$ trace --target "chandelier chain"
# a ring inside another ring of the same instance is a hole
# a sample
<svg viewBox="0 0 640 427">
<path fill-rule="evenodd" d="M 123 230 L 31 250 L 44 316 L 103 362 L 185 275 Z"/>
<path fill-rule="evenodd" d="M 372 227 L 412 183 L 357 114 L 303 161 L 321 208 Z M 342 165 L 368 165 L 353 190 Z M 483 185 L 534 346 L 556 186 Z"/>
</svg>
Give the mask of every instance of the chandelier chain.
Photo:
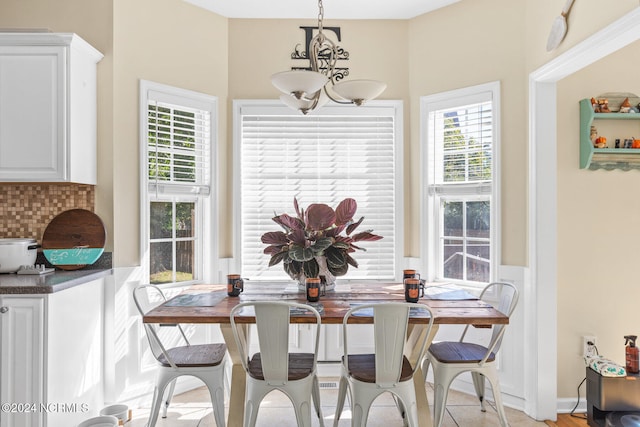
<svg viewBox="0 0 640 427">
<path fill-rule="evenodd" d="M 318 17 L 318 29 L 320 34 L 322 34 L 323 28 L 323 21 L 324 11 L 323 7 L 322 0 L 318 0 L 318 6 L 319 10 Z"/>
</svg>

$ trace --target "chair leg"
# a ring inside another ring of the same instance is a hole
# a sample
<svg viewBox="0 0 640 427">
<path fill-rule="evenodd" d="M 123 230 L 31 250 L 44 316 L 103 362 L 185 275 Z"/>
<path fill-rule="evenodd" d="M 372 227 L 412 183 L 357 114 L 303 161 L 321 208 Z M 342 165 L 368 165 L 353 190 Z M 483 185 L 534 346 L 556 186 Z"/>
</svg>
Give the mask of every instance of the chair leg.
<svg viewBox="0 0 640 427">
<path fill-rule="evenodd" d="M 225 427 L 224 396 L 224 364 L 214 371 L 205 373 L 199 376 L 205 383 L 207 385 L 210 395 L 214 417 L 217 427 Z"/>
<path fill-rule="evenodd" d="M 403 420 L 405 426 L 406 424 L 407 426 L 407 416 L 405 412 L 406 411 L 404 405 L 402 401 L 397 395 L 393 394 L 392 395 L 395 403 Z"/>
<path fill-rule="evenodd" d="M 449 388 L 452 381 L 456 375 L 446 374 L 442 373 L 447 369 L 443 368 L 438 369 L 434 366 L 433 373 L 434 371 L 434 427 L 440 427 L 443 421 L 446 408 L 446 404 Z"/>
<path fill-rule="evenodd" d="M 491 385 L 498 414 L 500 422 L 501 427 L 509 427 L 501 396 L 501 391 L 497 374 L 492 374 L 487 376 Z"/>
<path fill-rule="evenodd" d="M 155 427 L 155 425 L 157 421 L 158 416 L 159 408 L 157 408 L 157 402 L 156 404 L 158 393 L 159 395 L 159 389 L 157 385 L 154 387 L 154 391 L 152 399 L 152 403 L 151 407 L 148 421 L 145 427 Z"/>
<path fill-rule="evenodd" d="M 320 427 L 324 427 L 324 422 L 321 408 L 320 399 L 320 393 L 319 382 L 317 376 L 314 376 L 313 380 L 312 393 L 312 397 L 316 413 L 318 417 Z"/>
<path fill-rule="evenodd" d="M 426 381 L 428 374 L 428 370 L 430 365 L 430 361 L 428 356 L 425 356 L 422 361 L 422 367 L 421 365 L 422 370 L 425 380 Z"/>
<path fill-rule="evenodd" d="M 175 378 L 169 385 L 169 387 L 165 394 L 166 394 L 166 396 L 163 400 L 162 409 L 162 413 L 161 417 L 166 419 L 169 405 L 173 396 L 174 391 L 176 382 Z"/>
<path fill-rule="evenodd" d="M 274 389 L 266 385 L 261 381 L 257 380 L 257 381 L 252 380 L 248 375 L 247 377 L 245 401 L 244 423 L 244 427 L 251 427 L 255 426 L 260 405 L 265 396 Z"/>
<path fill-rule="evenodd" d="M 311 409 L 309 400 L 308 400 L 302 396 L 296 396 L 301 397 L 300 399 L 296 398 L 293 398 L 292 401 L 298 425 L 304 427 L 311 427 Z"/>
<path fill-rule="evenodd" d="M 484 403 L 485 385 L 485 379 L 484 375 L 478 372 L 471 372 L 474 387 L 478 398 L 480 402 L 481 410 L 482 412 L 486 412 L 485 401 Z"/>
<path fill-rule="evenodd" d="M 406 426 L 414 427 L 418 426 L 418 414 L 416 396 L 413 381 L 407 381 L 398 384 L 392 394 L 394 397 L 397 407 L 401 409 L 403 418 L 403 425 Z"/>
<path fill-rule="evenodd" d="M 150 427 L 155 427 L 159 413 L 161 408 L 166 386 L 175 381 L 176 375 L 173 374 L 173 372 L 165 369 L 159 369 L 157 376 L 156 387 L 155 387 L 152 405 L 149 420 L 147 426 Z"/>
<path fill-rule="evenodd" d="M 345 400 L 347 391 L 348 384 L 346 378 L 342 375 L 339 382 L 339 387 L 338 394 L 336 410 L 334 418 L 334 422 L 333 426 L 336 427 L 338 426 L 339 419 L 343 410 Z"/>
<path fill-rule="evenodd" d="M 366 427 L 368 417 L 368 413 L 373 402 L 384 390 L 373 390 L 359 387 L 355 384 L 351 383 L 351 388 L 352 427 Z"/>
</svg>

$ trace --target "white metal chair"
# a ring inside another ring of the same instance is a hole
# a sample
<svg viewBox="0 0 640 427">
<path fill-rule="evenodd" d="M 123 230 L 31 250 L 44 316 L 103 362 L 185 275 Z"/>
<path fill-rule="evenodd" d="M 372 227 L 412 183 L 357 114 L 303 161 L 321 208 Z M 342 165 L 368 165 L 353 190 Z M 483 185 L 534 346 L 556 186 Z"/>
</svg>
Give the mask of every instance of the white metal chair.
<svg viewBox="0 0 640 427">
<path fill-rule="evenodd" d="M 167 410 L 174 392 L 176 378 L 183 375 L 195 376 L 204 382 L 210 393 L 216 425 L 220 427 L 225 427 L 224 400 L 224 375 L 226 359 L 226 347 L 225 343 L 191 345 L 180 325 L 166 325 L 148 324 L 144 325 L 150 348 L 159 365 L 159 367 L 150 416 L 147 427 L 154 427 L 157 421 L 159 411 L 162 405 L 162 417 L 166 418 Z M 141 316 L 156 306 L 165 302 L 166 298 L 161 289 L 153 285 L 141 285 L 134 289 L 133 295 L 135 303 Z M 168 348 L 164 345 L 160 338 L 159 328 L 173 327 L 178 329 L 186 345 Z"/>
<path fill-rule="evenodd" d="M 342 359 L 342 373 L 339 385 L 338 400 L 333 426 L 337 426 L 343 408 L 347 389 L 350 389 L 352 416 L 352 426 L 366 426 L 370 406 L 379 395 L 385 392 L 393 393 L 406 421 L 411 426 L 418 426 L 417 405 L 413 377 L 417 366 L 423 356 L 433 323 L 433 314 L 426 305 L 398 302 L 361 305 L 350 309 L 345 315 L 343 323 L 344 355 Z M 374 354 L 348 354 L 349 334 L 348 322 L 350 317 L 357 315 L 364 310 L 372 311 L 374 319 Z M 420 315 L 429 317 L 427 329 L 420 340 L 416 344 L 419 349 L 417 361 L 413 367 L 404 352 L 405 348 L 411 350 L 407 344 L 407 335 L 408 323 L 411 307 L 421 311 Z"/>
<path fill-rule="evenodd" d="M 423 362 L 423 372 L 426 376 L 430 363 L 433 367 L 434 377 L 434 427 L 440 427 L 443 420 L 449 387 L 454 379 L 463 372 L 471 372 L 474 387 L 481 404 L 481 411 L 485 411 L 484 397 L 485 393 L 485 376 L 491 384 L 494 398 L 500 422 L 502 427 L 507 427 L 508 425 L 502 402 L 498 374 L 495 361 L 507 325 L 501 325 L 495 324 L 492 328 L 491 338 L 487 346 L 464 341 L 470 325 L 466 326 L 459 340 L 454 342 L 445 341 L 432 343 Z M 497 300 L 498 304 L 494 307 L 502 313 L 510 317 L 518 303 L 518 292 L 513 284 L 500 282 L 494 282 L 486 286 L 480 295 L 480 300 Z"/>
<path fill-rule="evenodd" d="M 309 305 L 280 301 L 270 301 L 266 302 L 247 302 L 239 304 L 230 312 L 232 331 L 238 347 L 243 367 L 246 372 L 246 384 L 244 426 L 249 427 L 255 425 L 260 403 L 269 392 L 276 390 L 283 392 L 292 401 L 298 425 L 307 427 L 311 425 L 311 412 L 310 399 L 312 399 L 321 426 L 324 426 L 320 405 L 319 386 L 317 376 L 317 358 L 321 319 L 318 311 Z M 289 329 L 291 308 L 308 311 L 315 319 L 315 337 L 313 353 L 289 353 Z M 244 333 L 247 329 L 240 327 L 241 319 L 243 314 L 251 316 L 255 314 L 259 351 L 249 358 L 248 349 L 248 338 Z"/>
</svg>

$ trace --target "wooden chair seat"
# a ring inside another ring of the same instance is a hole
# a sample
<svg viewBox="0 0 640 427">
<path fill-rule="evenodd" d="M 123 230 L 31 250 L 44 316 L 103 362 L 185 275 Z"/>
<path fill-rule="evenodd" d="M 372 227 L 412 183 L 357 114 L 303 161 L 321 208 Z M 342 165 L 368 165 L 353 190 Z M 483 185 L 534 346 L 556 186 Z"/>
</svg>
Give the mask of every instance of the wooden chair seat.
<svg viewBox="0 0 640 427">
<path fill-rule="evenodd" d="M 183 346 L 172 348 L 167 350 L 168 355 L 178 367 L 196 367 L 217 366 L 223 361 L 226 351 L 226 345 L 221 342 L 216 344 L 210 344 Z M 171 366 L 163 354 L 158 357 L 158 361 L 165 367 Z"/>
<path fill-rule="evenodd" d="M 313 373 L 314 369 L 314 353 L 289 353 L 288 372 L 288 380 L 290 381 L 299 380 L 307 377 Z M 265 380 L 262 367 L 262 361 L 260 353 L 255 353 L 249 363 L 248 368 L 248 372 L 251 377 L 260 380 Z"/>
<path fill-rule="evenodd" d="M 481 345 L 464 342 L 439 342 L 437 343 L 432 343 L 428 350 L 429 354 L 442 363 L 478 363 L 483 359 L 487 352 L 487 348 Z M 487 359 L 487 362 L 493 362 L 495 359 L 495 355 L 492 351 Z"/>
<path fill-rule="evenodd" d="M 349 375 L 356 379 L 356 380 L 368 383 L 376 383 L 375 372 L 375 354 L 357 354 L 355 355 L 349 355 L 348 357 Z M 401 368 L 400 382 L 412 380 L 413 370 L 409 361 L 406 357 L 403 356 L 402 369 Z"/>
</svg>

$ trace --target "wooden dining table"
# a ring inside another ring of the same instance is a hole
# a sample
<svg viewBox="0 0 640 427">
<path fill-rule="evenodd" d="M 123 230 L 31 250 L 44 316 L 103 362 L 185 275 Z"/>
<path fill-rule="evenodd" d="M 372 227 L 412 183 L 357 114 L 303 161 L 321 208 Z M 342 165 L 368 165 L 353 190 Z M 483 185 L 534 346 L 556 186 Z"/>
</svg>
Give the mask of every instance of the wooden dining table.
<svg viewBox="0 0 640 427">
<path fill-rule="evenodd" d="M 241 363 L 240 354 L 231 329 L 230 312 L 238 303 L 249 301 L 284 300 L 294 302 L 306 303 L 306 293 L 298 291 L 296 284 L 262 284 L 246 281 L 243 292 L 237 297 L 227 296 L 226 285 L 193 285 L 180 294 L 143 315 L 143 323 L 173 324 L 180 323 L 205 324 L 219 324 L 231 359 L 231 386 L 229 404 L 228 427 L 239 427 L 243 425 L 246 374 Z M 426 285 L 427 295 L 419 299 L 419 303 L 429 306 L 435 319 L 427 341 L 432 342 L 440 324 L 465 325 L 470 324 L 480 328 L 488 328 L 495 324 L 508 324 L 509 318 L 482 300 L 468 298 L 460 297 L 460 293 L 452 292 L 453 299 L 447 299 L 447 293 L 428 292 L 437 288 Z M 404 301 L 404 289 L 401 283 L 338 284 L 334 290 L 328 291 L 319 299 L 323 309 L 321 316 L 323 324 L 342 324 L 345 313 L 357 303 L 382 303 L 386 301 Z M 410 344 L 417 343 L 428 331 L 429 317 L 418 315 L 409 318 L 407 355 L 413 366 L 418 362 L 418 348 Z M 414 378 L 420 427 L 432 427 L 432 422 L 426 394 L 424 373 L 418 365 Z M 246 315 L 236 319 L 236 323 L 244 328 L 244 337 L 248 336 L 248 326 L 256 321 L 254 316 Z M 315 322 L 315 317 L 302 314 L 292 314 L 290 322 L 302 324 Z M 350 318 L 350 323 L 373 324 L 373 317 L 360 316 Z"/>
</svg>

